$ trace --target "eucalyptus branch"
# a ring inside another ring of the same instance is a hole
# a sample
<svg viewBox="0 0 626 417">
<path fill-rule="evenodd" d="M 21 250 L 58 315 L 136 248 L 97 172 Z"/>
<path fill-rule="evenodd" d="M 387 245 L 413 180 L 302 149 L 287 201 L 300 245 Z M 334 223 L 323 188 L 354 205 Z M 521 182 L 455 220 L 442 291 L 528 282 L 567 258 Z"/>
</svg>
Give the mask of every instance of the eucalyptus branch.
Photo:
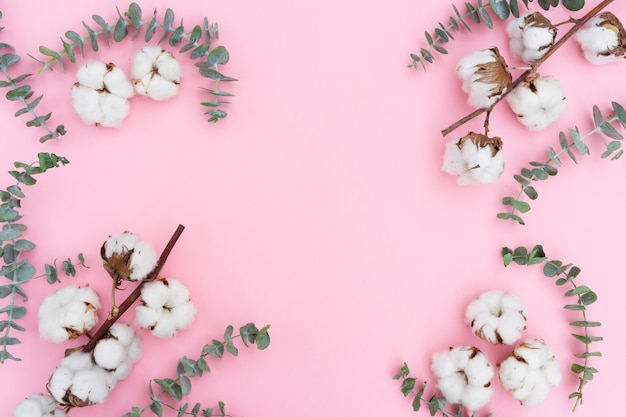
<svg viewBox="0 0 626 417">
<path fill-rule="evenodd" d="M 80 349 L 85 352 L 90 352 L 95 346 L 98 341 L 108 332 L 111 327 L 132 305 L 141 295 L 141 289 L 146 282 L 150 282 L 157 279 L 167 259 L 178 239 L 184 230 L 184 226 L 179 225 L 161 254 L 155 268 L 133 291 L 119 306 L 116 314 L 110 314 L 106 321 L 101 325 L 91 337 L 88 343 L 87 343 Z"/>
<path fill-rule="evenodd" d="M 6 94 L 7 100 L 19 102 L 24 106 L 15 113 L 15 117 L 25 114 L 30 114 L 31 118 L 25 125 L 29 127 L 42 127 L 47 133 L 39 138 L 40 142 L 44 142 L 51 139 L 57 139 L 66 133 L 64 126 L 60 125 L 53 129 L 49 127 L 47 123 L 52 114 L 38 115 L 35 109 L 42 99 L 44 95 L 40 95 L 32 100 L 34 93 L 30 86 L 23 82 L 32 75 L 30 74 L 23 74 L 13 78 L 7 69 L 21 60 L 20 56 L 14 53 L 10 52 L 0 55 L 0 71 L 6 80 L 0 80 L 0 87 L 10 89 Z M 0 49 L 8 49 L 15 52 L 15 48 L 8 44 L 4 43 L 0 43 Z M 0 20 L 3 14 L 0 11 Z"/>
<path fill-rule="evenodd" d="M 50 69 L 56 64 L 65 72 L 63 62 L 65 58 L 72 63 L 76 62 L 76 54 L 75 50 L 79 49 L 82 57 L 87 43 L 95 53 L 99 50 L 99 38 L 104 37 L 108 45 L 112 39 L 116 42 L 121 42 L 130 34 L 129 29 L 134 28 L 132 39 L 136 38 L 140 30 L 145 27 L 144 39 L 147 44 L 152 41 L 157 29 L 163 32 L 158 42 L 159 44 L 165 41 L 172 47 L 180 46 L 179 53 L 189 53 L 190 59 L 200 61 L 195 64 L 201 76 L 213 80 L 215 88 L 205 89 L 214 99 L 200 104 L 211 109 L 204 113 L 210 115 L 209 122 L 215 122 L 226 117 L 227 113 L 219 108 L 224 104 L 229 104 L 222 98 L 234 95 L 220 90 L 220 83 L 238 81 L 219 72 L 219 66 L 226 64 L 229 60 L 229 54 L 225 47 L 221 46 L 211 48 L 211 44 L 219 38 L 218 24 L 214 23 L 210 24 L 205 16 L 202 25 L 195 25 L 191 31 L 186 31 L 181 20 L 178 26 L 174 26 L 175 18 L 174 12 L 168 8 L 165 13 L 162 20 L 158 20 L 156 9 L 150 20 L 143 20 L 141 7 L 135 3 L 131 3 L 127 11 L 123 14 L 118 10 L 118 19 L 112 25 L 99 15 L 93 15 L 92 18 L 99 27 L 95 29 L 82 21 L 83 27 L 87 30 L 87 35 L 83 36 L 74 31 L 65 31 L 65 39 L 61 38 L 63 49 L 56 50 L 43 46 L 39 47 L 39 52 L 46 57 L 46 61 L 34 58 L 42 64 L 40 72 Z"/>
<path fill-rule="evenodd" d="M 461 126 L 483 113 L 492 111 L 494 107 L 512 91 L 529 77 L 537 72 L 538 68 L 577 32 L 591 19 L 598 14 L 605 8 L 615 0 L 604 0 L 587 13 L 581 19 L 574 19 L 574 24 L 541 58 L 536 61 L 525 71 L 512 82 L 511 87 L 498 97 L 490 107 L 478 109 L 472 112 L 446 128 L 441 132 L 444 137 Z"/>
<path fill-rule="evenodd" d="M 490 9 L 496 17 L 503 21 L 507 20 L 512 15 L 517 18 L 520 17 L 520 12 L 519 5 L 517 0 L 484 0 L 489 2 L 484 5 L 482 0 L 478 0 L 476 7 L 469 2 L 465 2 L 466 14 L 461 14 L 457 8 L 453 4 L 454 16 L 449 16 L 449 24 L 438 23 L 439 27 L 432 32 L 425 32 L 425 37 L 428 44 L 428 48 L 421 48 L 419 54 L 414 53 L 410 54 L 412 62 L 409 66 L 417 69 L 419 63 L 425 71 L 427 63 L 431 63 L 435 60 L 434 52 L 447 55 L 448 51 L 442 45 L 454 39 L 452 31 L 459 32 L 463 26 L 470 33 L 471 29 L 466 20 L 470 19 L 477 24 L 484 23 L 489 29 L 493 29 L 493 20 L 488 10 Z M 584 6 L 585 0 L 565 0 L 561 3 L 565 8 L 571 11 L 578 11 Z M 542 9 L 547 10 L 552 7 L 558 6 L 559 1 L 547 0 L 538 0 L 539 5 Z M 533 0 L 522 0 L 527 10 Z"/>
<path fill-rule="evenodd" d="M 438 412 L 444 417 L 463 417 L 463 407 L 459 406 L 456 412 L 450 411 L 446 409 L 447 401 L 445 397 L 434 394 L 427 399 L 423 397 L 427 386 L 427 381 L 417 385 L 417 379 L 410 376 L 410 371 L 408 366 L 405 362 L 398 372 L 393 378 L 395 380 L 401 380 L 401 391 L 405 397 L 413 396 L 412 405 L 413 411 L 418 412 L 424 405 L 428 406 L 428 409 L 431 416 L 435 416 Z M 475 410 L 469 417 L 476 417 L 477 415 Z M 493 416 L 491 413 L 489 417 Z"/>
<path fill-rule="evenodd" d="M 624 138 L 613 125 L 619 123 L 622 127 L 626 127 L 626 110 L 620 103 L 612 102 L 612 113 L 604 116 L 597 105 L 593 105 L 593 119 L 595 128 L 582 135 L 577 127 L 570 128 L 568 132 L 571 139 L 568 140 L 566 133 L 560 131 L 559 136 L 560 149 L 556 150 L 551 146 L 547 152 L 548 159 L 543 162 L 533 161 L 529 163 L 532 168 L 523 168 L 519 174 L 514 175 L 514 180 L 522 186 L 516 197 L 503 197 L 502 203 L 511 209 L 507 212 L 502 212 L 497 214 L 498 219 L 513 220 L 524 226 L 525 222 L 520 215 L 531 210 L 529 203 L 521 200 L 524 195 L 531 200 L 538 199 L 538 194 L 532 183 L 539 181 L 544 181 L 558 173 L 558 168 L 562 166 L 561 158 L 565 153 L 577 164 L 575 152 L 581 155 L 589 155 L 589 149 L 585 142 L 588 138 L 597 134 L 602 134 L 603 139 L 606 150 L 601 154 L 601 158 L 605 159 L 609 157 L 613 160 L 619 159 L 623 154 L 620 141 Z M 609 137 L 610 141 L 605 140 L 604 136 Z"/>
<path fill-rule="evenodd" d="M 18 296 L 27 299 L 27 295 L 22 286 L 35 277 L 35 267 L 26 259 L 20 260 L 21 254 L 29 251 L 35 248 L 35 243 L 22 238 L 23 233 L 27 230 L 26 226 L 18 221 L 22 218 L 18 210 L 21 206 L 21 200 L 25 195 L 22 190 L 21 186 L 32 186 L 37 182 L 34 176 L 56 167 L 70 163 L 66 158 L 48 153 L 39 153 L 37 163 L 29 164 L 19 162 L 13 163 L 16 169 L 8 172 L 17 182 L 4 190 L 0 190 L 0 221 L 3 225 L 0 234 L 0 257 L 2 257 L 3 265 L 0 269 L 0 275 L 6 278 L 11 282 L 0 286 L 0 298 L 8 298 L 8 304 L 0 309 L 0 314 L 5 314 L 6 318 L 0 321 L 0 364 L 8 359 L 17 361 L 21 360 L 7 351 L 9 346 L 21 343 L 20 339 L 11 335 L 12 330 L 24 332 L 25 328 L 15 322 L 27 314 L 27 308 L 16 304 Z"/>
<path fill-rule="evenodd" d="M 142 408 L 138 407 L 132 407 L 132 411 L 122 417 L 138 417 L 148 410 L 159 417 L 163 416 L 163 409 L 167 408 L 178 412 L 178 416 L 188 415 L 208 417 L 215 416 L 227 417 L 224 403 L 220 400 L 217 407 L 219 414 L 214 414 L 215 408 L 203 408 L 201 404 L 197 403 L 190 408 L 190 404 L 186 403 L 176 406 L 164 401 L 162 397 L 166 394 L 173 400 L 180 404 L 184 397 L 190 394 L 192 386 L 191 377 L 201 377 L 206 373 L 210 372 L 210 368 L 206 360 L 207 356 L 222 358 L 225 350 L 234 356 L 238 356 L 238 350 L 234 343 L 234 339 L 241 338 L 246 347 L 250 344 L 255 344 L 260 351 L 265 349 L 270 345 L 269 325 L 259 330 L 253 322 L 239 328 L 239 335 L 233 335 L 234 328 L 230 325 L 225 329 L 223 342 L 215 339 L 211 343 L 204 345 L 197 361 L 184 357 L 180 358 L 176 367 L 176 378 L 155 379 L 150 381 L 148 386 L 151 402 Z M 158 394 L 154 392 L 153 383 L 162 389 Z"/>
<path fill-rule="evenodd" d="M 513 250 L 507 247 L 502 248 L 502 254 L 505 266 L 515 263 L 528 266 L 538 264 L 543 264 L 543 274 L 547 277 L 556 279 L 555 284 L 560 287 L 568 283 L 573 288 L 565 292 L 565 296 L 574 297 L 577 301 L 565 305 L 563 309 L 581 312 L 582 320 L 574 321 L 569 323 L 576 331 L 571 335 L 578 341 L 584 344 L 584 352 L 573 355 L 578 359 L 582 359 L 582 364 L 575 362 L 570 366 L 571 371 L 578 375 L 579 382 L 576 390 L 568 396 L 576 401 L 572 411 L 576 411 L 578 405 L 583 403 L 583 387 L 593 379 L 598 370 L 589 366 L 589 358 L 602 356 L 601 352 L 589 348 L 591 344 L 603 340 L 602 337 L 590 335 L 589 329 L 601 326 L 600 322 L 588 320 L 586 312 L 588 306 L 597 301 L 598 297 L 588 286 L 575 284 L 574 279 L 581 273 L 581 269 L 571 264 L 566 264 L 558 260 L 548 260 L 541 245 L 535 245 L 530 251 L 524 247 L 519 247 Z M 578 334 L 581 328 L 583 334 Z"/>
</svg>

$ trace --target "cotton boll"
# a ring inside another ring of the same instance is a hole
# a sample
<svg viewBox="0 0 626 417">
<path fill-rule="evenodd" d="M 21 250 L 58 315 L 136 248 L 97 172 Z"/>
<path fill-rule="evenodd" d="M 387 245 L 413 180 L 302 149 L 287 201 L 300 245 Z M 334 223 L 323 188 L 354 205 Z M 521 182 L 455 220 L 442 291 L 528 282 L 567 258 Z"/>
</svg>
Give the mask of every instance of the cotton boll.
<svg viewBox="0 0 626 417">
<path fill-rule="evenodd" d="M 556 37 L 557 31 L 556 27 L 546 18 L 539 12 L 528 13 L 510 21 L 507 27 L 507 33 L 510 39 L 510 50 L 513 55 L 524 62 L 529 64 L 533 63 L 542 57 L 553 45 Z"/>
<path fill-rule="evenodd" d="M 130 346 L 134 341 L 136 337 L 135 333 L 131 325 L 117 322 L 113 324 L 109 330 L 111 337 L 115 339 L 121 343 L 125 347 Z"/>
<path fill-rule="evenodd" d="M 137 242 L 130 260 L 130 265 L 132 272 L 129 278 L 132 280 L 141 280 L 145 278 L 153 271 L 156 266 L 158 258 L 154 247 L 150 242 Z"/>
<path fill-rule="evenodd" d="M 174 309 L 171 312 L 176 322 L 176 327 L 180 330 L 186 329 L 191 326 L 195 318 L 196 313 L 196 309 L 194 305 L 190 300 L 179 305 Z"/>
<path fill-rule="evenodd" d="M 623 26 L 617 17 L 610 12 L 604 12 L 592 18 L 576 33 L 575 38 L 579 43 L 584 56 L 592 64 L 599 65 L 618 61 L 624 58 L 626 50 L 626 32 Z"/>
<path fill-rule="evenodd" d="M 475 51 L 467 55 L 460 60 L 457 66 L 457 74 L 462 80 L 462 90 L 469 95 L 467 101 L 470 106 L 478 108 L 489 108 L 511 87 L 512 77 L 507 68 L 505 60 L 499 53 L 498 48 L 490 48 L 490 49 Z"/>
<path fill-rule="evenodd" d="M 95 61 L 90 61 L 80 67 L 77 73 L 77 81 L 71 89 L 71 93 L 74 110 L 85 124 L 107 127 L 118 127 L 129 112 L 128 100 L 133 94 L 132 84 L 127 78 L 123 70 L 111 63 L 107 64 Z"/>
<path fill-rule="evenodd" d="M 141 327 L 151 329 L 153 335 L 164 338 L 171 337 L 179 331 L 189 327 L 194 321 L 196 313 L 195 305 L 190 301 L 188 289 L 178 280 L 161 278 L 161 279 L 144 284 L 142 291 L 142 296 L 140 305 L 136 308 L 136 323 Z"/>
<path fill-rule="evenodd" d="M 173 54 L 162 49 L 158 46 L 147 46 L 135 54 L 131 71 L 131 77 L 137 93 L 155 100 L 160 101 L 171 99 L 178 93 L 178 85 L 180 84 L 182 76 L 182 68 L 179 62 L 174 58 Z"/>
<path fill-rule="evenodd" d="M 481 134 L 471 132 L 457 141 L 453 141 L 448 143 L 445 150 L 442 169 L 446 172 L 452 175 L 458 175 L 457 182 L 460 185 L 476 183 L 481 184 L 488 184 L 496 182 L 501 175 L 504 169 L 504 154 L 502 151 L 502 142 L 500 138 L 496 137 L 490 138 Z"/>
<path fill-rule="evenodd" d="M 50 396 L 39 393 L 35 393 L 30 395 L 30 396 L 18 404 L 14 410 L 13 417 L 66 417 L 67 415 L 64 411 L 57 407 L 57 403 Z"/>
<path fill-rule="evenodd" d="M 506 99 L 517 118 L 521 123 L 531 130 L 542 130 L 558 119 L 567 107 L 567 101 L 560 83 L 551 76 L 545 76 L 527 80 L 521 84 L 507 95 Z"/>
<path fill-rule="evenodd" d="M 527 310 L 521 298 L 515 294 L 507 293 L 497 290 L 486 291 L 470 302 L 465 311 L 465 322 L 471 327 L 473 332 L 482 339 L 494 344 L 512 344 L 519 340 L 526 325 Z"/>
<path fill-rule="evenodd" d="M 99 298 L 96 292 L 89 287 L 66 286 L 45 298 L 40 306 L 38 313 L 38 325 L 40 337 L 44 339 L 58 343 L 79 337 L 94 327 L 98 321 L 97 314 L 100 308 Z"/>
<path fill-rule="evenodd" d="M 167 279 L 167 283 L 169 291 L 169 296 L 165 306 L 174 307 L 182 304 L 188 302 L 190 298 L 190 294 L 188 290 L 181 281 L 175 279 Z"/>
<path fill-rule="evenodd" d="M 73 378 L 71 390 L 72 395 L 88 404 L 103 403 L 112 389 L 113 389 L 117 380 L 113 378 L 108 372 L 99 367 L 94 367 L 93 369 L 78 371 Z"/>
<path fill-rule="evenodd" d="M 491 383 L 494 373 L 493 368 L 483 353 L 475 347 L 469 346 L 454 346 L 445 351 L 433 353 L 431 368 L 437 381 L 437 385 L 448 402 L 456 404 L 461 404 L 471 410 L 476 410 L 486 404 L 490 399 L 492 390 Z"/>
<path fill-rule="evenodd" d="M 544 341 L 536 339 L 527 339 L 520 345 L 516 346 L 512 354 L 499 364 L 499 378 L 501 385 L 512 393 L 513 397 L 519 400 L 521 404 L 527 407 L 533 407 L 539 405 L 547 398 L 552 386 L 558 385 L 561 379 L 560 370 L 550 348 Z"/>
</svg>

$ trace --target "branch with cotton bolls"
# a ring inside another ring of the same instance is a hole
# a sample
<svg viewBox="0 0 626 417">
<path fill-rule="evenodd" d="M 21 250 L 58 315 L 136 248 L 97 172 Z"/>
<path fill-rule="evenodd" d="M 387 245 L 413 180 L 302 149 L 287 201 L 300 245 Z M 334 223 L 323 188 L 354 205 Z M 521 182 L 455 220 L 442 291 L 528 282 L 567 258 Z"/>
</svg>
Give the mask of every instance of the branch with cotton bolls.
<svg viewBox="0 0 626 417">
<path fill-rule="evenodd" d="M 525 14 L 511 21 L 507 27 L 507 32 L 510 38 L 509 46 L 512 54 L 530 66 L 512 82 L 510 69 L 496 48 L 474 52 L 461 59 L 457 68 L 458 75 L 463 80 L 462 88 L 468 95 L 468 105 L 478 108 L 450 126 L 442 130 L 442 135 L 446 136 L 464 124 L 484 113 L 485 117 L 483 135 L 489 140 L 489 120 L 492 110 L 504 98 L 520 122 L 530 130 L 542 130 L 559 118 L 567 107 L 567 100 L 560 84 L 553 76 L 540 76 L 537 70 L 552 54 L 574 35 L 582 33 L 577 39 L 586 57 L 592 55 L 585 43 L 593 34 L 600 33 L 607 42 L 603 50 L 594 50 L 595 54 L 602 57 L 602 63 L 613 62 L 622 59 L 626 50 L 626 33 L 616 17 L 609 12 L 601 12 L 614 0 L 605 0 L 579 19 L 571 19 L 564 23 L 573 24 L 566 34 L 556 41 L 556 30 L 558 25 L 554 25 L 540 13 Z M 464 172 L 449 172 L 450 160 L 456 156 L 448 151 L 453 144 L 462 149 L 461 141 L 453 141 L 447 145 L 443 166 L 444 171 L 462 176 L 479 166 L 469 164 Z M 459 177 L 459 183 L 477 182 L 487 184 L 494 182 L 492 178 L 484 181 L 465 181 Z"/>
</svg>

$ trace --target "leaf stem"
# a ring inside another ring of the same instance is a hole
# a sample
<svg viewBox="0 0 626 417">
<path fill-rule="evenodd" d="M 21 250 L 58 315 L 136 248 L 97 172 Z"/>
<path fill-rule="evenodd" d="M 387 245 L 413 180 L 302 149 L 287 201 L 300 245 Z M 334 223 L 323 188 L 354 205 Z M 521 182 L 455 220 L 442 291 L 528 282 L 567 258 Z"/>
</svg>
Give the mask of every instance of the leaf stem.
<svg viewBox="0 0 626 417">
<path fill-rule="evenodd" d="M 541 64 L 547 60 L 557 50 L 578 31 L 591 19 L 615 0 L 604 0 L 581 18 L 576 20 L 573 26 L 539 59 L 532 64 L 530 69 L 525 71 L 513 81 L 511 87 L 502 94 L 490 107 L 486 108 L 477 109 L 441 131 L 444 137 L 464 124 L 485 112 L 490 112 L 503 98 L 531 75 L 535 73 Z"/>
</svg>

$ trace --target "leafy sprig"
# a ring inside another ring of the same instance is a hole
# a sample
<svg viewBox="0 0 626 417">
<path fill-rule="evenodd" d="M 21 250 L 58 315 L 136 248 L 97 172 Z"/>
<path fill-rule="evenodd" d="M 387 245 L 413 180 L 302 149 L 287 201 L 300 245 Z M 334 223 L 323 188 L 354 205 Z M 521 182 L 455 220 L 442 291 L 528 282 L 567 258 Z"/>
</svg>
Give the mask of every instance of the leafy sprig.
<svg viewBox="0 0 626 417">
<path fill-rule="evenodd" d="M 401 380 L 400 390 L 405 397 L 412 396 L 412 407 L 413 411 L 417 412 L 421 410 L 423 406 L 427 406 L 431 417 L 439 413 L 445 417 L 464 417 L 463 406 L 457 406 L 456 412 L 446 409 L 447 401 L 445 397 L 439 396 L 435 393 L 427 398 L 424 396 L 427 386 L 427 382 L 418 383 L 417 378 L 410 376 L 410 371 L 408 366 L 405 361 L 398 372 L 393 378 L 395 380 Z M 476 417 L 478 412 L 474 411 L 469 417 Z M 491 413 L 489 417 L 493 416 Z"/>
<path fill-rule="evenodd" d="M 573 281 L 581 272 L 580 268 L 571 264 L 566 264 L 559 260 L 548 260 L 541 245 L 536 245 L 529 250 L 525 247 L 519 247 L 512 249 L 505 247 L 501 250 L 505 267 L 513 263 L 527 266 L 539 264 L 543 264 L 543 274 L 549 278 L 556 278 L 555 283 L 558 287 L 568 284 L 573 287 L 565 292 L 565 296 L 575 300 L 565 305 L 563 309 L 577 311 L 583 316 L 581 320 L 573 321 L 569 323 L 574 329 L 573 337 L 584 345 L 584 352 L 573 355 L 578 359 L 582 359 L 582 363 L 575 362 L 570 366 L 571 371 L 578 375 L 579 382 L 576 390 L 568 396 L 576 401 L 572 410 L 575 411 L 578 405 L 583 403 L 583 389 L 586 384 L 593 379 L 598 369 L 589 366 L 589 358 L 602 356 L 601 352 L 591 348 L 592 344 L 603 340 L 603 338 L 590 333 L 589 329 L 601 326 L 599 321 L 590 321 L 587 316 L 587 307 L 596 302 L 598 298 L 597 294 L 586 285 L 578 285 Z"/>
<path fill-rule="evenodd" d="M 425 39 L 428 47 L 422 47 L 418 53 L 411 53 L 410 57 L 412 61 L 409 66 L 417 69 L 419 65 L 426 71 L 426 64 L 433 64 L 435 57 L 435 52 L 441 54 L 447 54 L 448 52 L 443 45 L 455 39 L 452 32 L 460 32 L 462 27 L 471 33 L 472 29 L 468 23 L 471 19 L 472 23 L 483 24 L 493 30 L 493 22 L 495 18 L 505 21 L 511 16 L 520 17 L 519 1 L 515 0 L 484 0 L 478 0 L 476 5 L 468 2 L 464 3 L 466 13 L 462 14 L 453 4 L 454 15 L 449 17 L 449 23 L 445 25 L 439 21 L 438 26 L 431 32 L 425 31 Z M 552 7 L 557 7 L 561 3 L 567 10 L 574 11 L 580 10 L 585 4 L 584 0 L 549 0 L 538 0 L 539 6 L 544 10 L 548 10 Z M 527 9 L 533 0 L 521 0 Z"/>
<path fill-rule="evenodd" d="M 0 50 L 7 49 L 11 51 L 0 55 L 0 72 L 5 79 L 0 81 L 0 87 L 9 89 L 5 96 L 7 100 L 18 102 L 23 106 L 15 113 L 15 117 L 27 114 L 32 118 L 26 122 L 26 126 L 31 127 L 42 127 L 46 132 L 39 140 L 43 142 L 53 139 L 57 139 L 61 136 L 65 135 L 66 131 L 63 125 L 59 125 L 53 129 L 47 124 L 52 114 L 51 112 L 44 115 L 39 115 L 35 110 L 38 104 L 42 101 L 43 94 L 33 98 L 34 92 L 31 87 L 25 82 L 32 74 L 24 74 L 14 77 L 9 73 L 9 68 L 20 61 L 20 56 L 14 53 L 16 48 L 6 43 L 0 42 Z M 0 12 L 0 20 L 2 17 L 2 12 Z M 0 32 L 5 28 L 0 27 Z"/>
<path fill-rule="evenodd" d="M 198 359 L 194 360 L 184 357 L 179 360 L 176 367 L 176 378 L 153 379 L 149 383 L 150 402 L 144 407 L 132 407 L 132 411 L 122 417 L 138 417 L 148 411 L 157 416 L 162 417 L 164 409 L 169 409 L 177 412 L 177 416 L 181 417 L 185 415 L 209 417 L 214 416 L 226 416 L 224 403 L 220 401 L 216 407 L 203 407 L 199 402 L 192 405 L 188 402 L 178 405 L 171 404 L 163 399 L 166 393 L 175 403 L 181 403 L 186 395 L 190 394 L 192 387 L 191 377 L 201 377 L 206 373 L 210 372 L 210 368 L 207 362 L 207 357 L 222 358 L 225 351 L 234 356 L 238 356 L 239 349 L 234 344 L 235 339 L 240 338 L 246 347 L 254 343 L 259 350 L 264 350 L 270 345 L 269 325 L 260 329 L 253 323 L 249 323 L 239 328 L 239 335 L 233 335 L 234 328 L 230 325 L 226 328 L 222 341 L 215 339 L 209 344 L 204 345 Z M 155 386 L 160 388 L 160 392 L 155 392 Z"/>
<path fill-rule="evenodd" d="M 47 59 L 41 60 L 36 58 L 42 65 L 41 71 L 52 68 L 56 64 L 64 71 L 64 58 L 72 63 L 76 62 L 76 55 L 77 49 L 84 58 L 85 46 L 89 45 L 95 53 L 100 49 L 100 38 L 104 38 L 108 46 L 112 40 L 119 43 L 130 35 L 133 40 L 137 37 L 141 29 L 145 27 L 144 39 L 147 44 L 152 41 L 158 28 L 162 33 L 158 41 L 159 45 L 166 41 L 172 47 L 180 47 L 179 53 L 188 53 L 191 60 L 201 60 L 195 64 L 199 71 L 200 75 L 214 82 L 214 88 L 204 88 L 213 99 L 200 104 L 210 109 L 204 114 L 210 115 L 209 122 L 215 122 L 226 117 L 227 113 L 220 107 L 228 102 L 223 99 L 234 95 L 220 90 L 220 83 L 225 82 L 232 82 L 237 80 L 220 72 L 220 66 L 226 64 L 229 60 L 229 54 L 226 48 L 222 46 L 212 47 L 212 43 L 220 37 L 217 23 L 209 23 L 208 18 L 204 18 L 202 25 L 195 25 L 191 31 L 186 30 L 181 19 L 180 24 L 175 24 L 175 15 L 172 9 L 167 9 L 162 19 L 158 15 L 156 9 L 149 20 L 143 20 L 142 11 L 139 5 L 131 2 L 127 11 L 123 14 L 117 9 L 118 17 L 115 23 L 109 23 L 102 17 L 94 14 L 92 18 L 97 27 L 83 21 L 82 24 L 88 35 L 82 36 L 76 31 L 66 31 L 62 40 L 62 49 L 56 50 L 40 45 L 39 52 Z"/>
<path fill-rule="evenodd" d="M 536 200 L 539 196 L 533 184 L 539 181 L 544 181 L 553 176 L 557 175 L 562 164 L 561 158 L 566 155 L 577 164 L 576 155 L 590 155 L 589 148 L 585 141 L 592 136 L 599 134 L 603 141 L 605 149 L 601 156 L 602 160 L 608 158 L 615 160 L 619 159 L 623 154 L 621 147 L 623 135 L 618 132 L 616 126 L 626 127 L 626 109 L 617 102 L 611 102 L 612 110 L 610 114 L 603 115 L 599 107 L 595 104 L 592 109 L 594 128 L 586 133 L 582 134 L 577 126 L 570 128 L 567 133 L 560 131 L 559 136 L 559 145 L 557 149 L 551 146 L 547 152 L 547 159 L 543 161 L 530 161 L 530 168 L 523 168 L 519 174 L 515 174 L 514 178 L 521 188 L 516 197 L 507 196 L 501 200 L 504 205 L 510 207 L 510 211 L 497 213 L 497 217 L 506 220 L 513 220 L 522 225 L 526 224 L 520 215 L 526 213 L 531 209 L 529 202 L 521 200 L 524 196 L 531 200 Z"/>
<path fill-rule="evenodd" d="M 17 305 L 18 296 L 27 299 L 27 295 L 22 285 L 35 278 L 36 268 L 26 259 L 21 259 L 23 254 L 28 252 L 35 248 L 35 244 L 22 237 L 27 228 L 20 220 L 21 199 L 25 197 L 22 187 L 35 185 L 37 181 L 35 176 L 70 162 L 66 158 L 49 153 L 38 153 L 38 162 L 30 164 L 14 162 L 15 169 L 8 172 L 17 182 L 4 190 L 0 190 L 0 223 L 2 227 L 0 231 L 0 255 L 4 264 L 0 269 L 0 276 L 5 277 L 10 283 L 0 286 L 0 298 L 8 298 L 8 304 L 0 309 L 0 315 L 6 316 L 0 322 L 0 364 L 8 359 L 13 360 L 20 360 L 8 351 L 9 346 L 21 343 L 19 339 L 11 335 L 12 330 L 24 332 L 26 329 L 15 321 L 24 317 L 28 311 L 25 306 Z M 58 278 L 58 273 L 52 264 L 46 268 L 46 275 L 54 275 Z M 73 265 L 68 264 L 68 268 L 76 270 Z"/>
</svg>

